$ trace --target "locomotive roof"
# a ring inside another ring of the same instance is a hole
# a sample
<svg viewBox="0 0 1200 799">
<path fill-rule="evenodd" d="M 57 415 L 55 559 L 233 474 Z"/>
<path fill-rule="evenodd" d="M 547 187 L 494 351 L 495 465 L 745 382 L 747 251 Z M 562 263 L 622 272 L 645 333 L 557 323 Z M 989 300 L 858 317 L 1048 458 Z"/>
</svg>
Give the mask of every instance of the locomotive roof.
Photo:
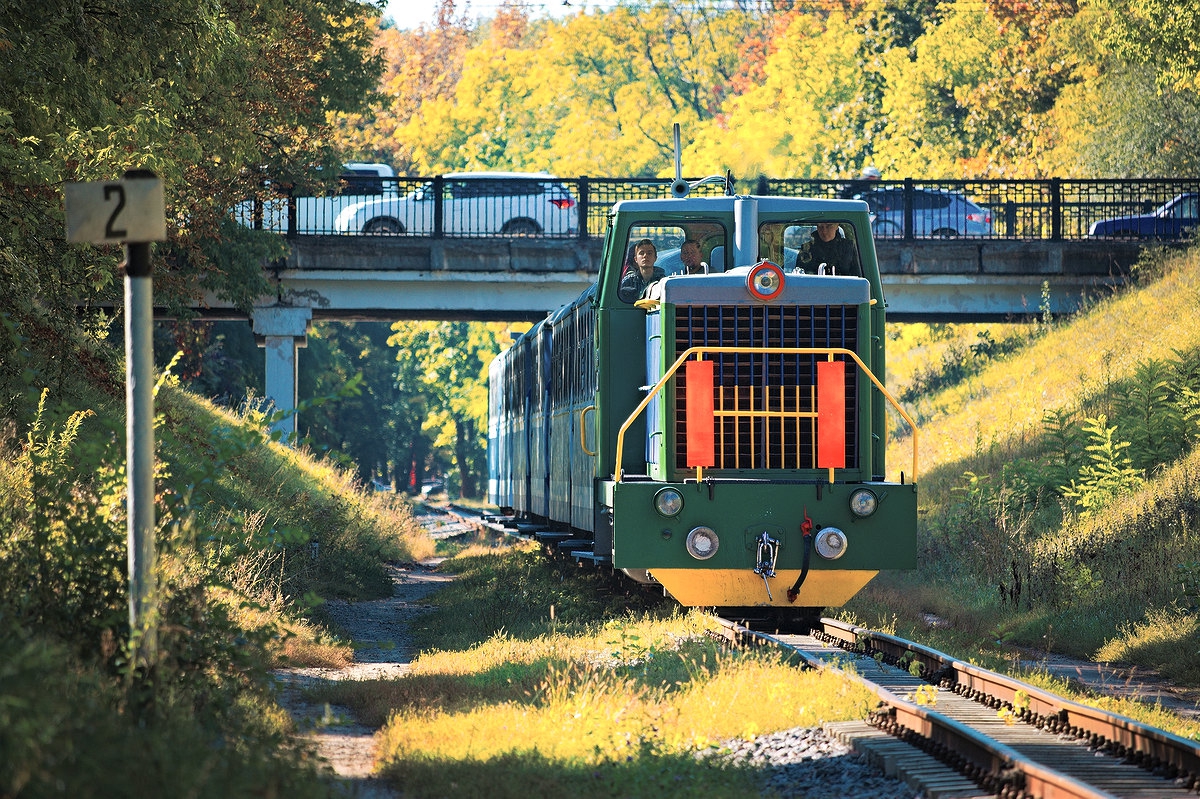
<svg viewBox="0 0 1200 799">
<path fill-rule="evenodd" d="M 613 212 L 662 213 L 703 213 L 707 214 L 732 212 L 736 200 L 755 200 L 759 214 L 782 213 L 869 213 L 866 201 L 859 200 L 803 197 L 792 197 L 749 195 L 730 196 L 644 199 L 618 201 L 613 207 Z"/>
</svg>

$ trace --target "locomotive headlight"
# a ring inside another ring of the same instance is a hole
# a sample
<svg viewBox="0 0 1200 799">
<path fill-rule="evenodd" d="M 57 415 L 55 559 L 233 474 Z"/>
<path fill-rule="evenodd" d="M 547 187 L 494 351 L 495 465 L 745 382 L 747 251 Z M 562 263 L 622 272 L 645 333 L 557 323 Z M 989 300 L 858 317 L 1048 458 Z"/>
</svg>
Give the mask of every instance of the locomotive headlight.
<svg viewBox="0 0 1200 799">
<path fill-rule="evenodd" d="M 714 530 L 705 526 L 698 526 L 688 534 L 685 544 L 688 553 L 698 560 L 705 560 L 710 558 L 717 552 L 719 545 L 719 539 Z"/>
<path fill-rule="evenodd" d="M 866 517 L 871 515 L 876 511 L 878 504 L 878 499 L 872 490 L 861 488 L 856 490 L 850 495 L 849 504 L 849 508 L 854 515 L 860 517 Z"/>
<path fill-rule="evenodd" d="M 767 301 L 773 300 L 783 292 L 785 285 L 785 281 L 782 269 L 771 261 L 763 260 L 753 267 L 747 275 L 747 288 L 751 295 L 760 300 Z"/>
<path fill-rule="evenodd" d="M 654 498 L 654 507 L 659 514 L 665 517 L 674 517 L 682 510 L 683 504 L 683 498 L 681 493 L 675 488 L 668 487 L 658 491 Z"/>
<path fill-rule="evenodd" d="M 847 546 L 847 540 L 843 531 L 834 527 L 825 527 L 817 533 L 814 543 L 815 548 L 818 554 L 827 559 L 834 560 L 839 558 L 845 553 Z"/>
</svg>

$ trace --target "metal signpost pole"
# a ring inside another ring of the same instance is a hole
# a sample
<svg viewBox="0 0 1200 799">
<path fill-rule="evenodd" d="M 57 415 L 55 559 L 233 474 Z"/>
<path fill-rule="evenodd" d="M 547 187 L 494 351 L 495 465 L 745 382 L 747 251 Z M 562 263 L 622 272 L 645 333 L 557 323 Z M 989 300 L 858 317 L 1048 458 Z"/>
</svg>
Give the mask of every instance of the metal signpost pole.
<svg viewBox="0 0 1200 799">
<path fill-rule="evenodd" d="M 64 190 L 68 241 L 104 244 L 125 243 L 125 329 L 127 392 L 127 521 L 130 635 L 135 648 L 134 667 L 140 669 L 152 668 L 157 656 L 157 619 L 155 565 L 154 448 L 154 370 L 152 344 L 153 319 L 150 242 L 165 239 L 165 217 L 162 184 L 152 171 L 130 170 L 120 182 L 67 183 Z"/>
<path fill-rule="evenodd" d="M 152 341 L 153 309 L 149 242 L 131 242 L 126 245 L 125 324 L 127 398 L 128 562 L 130 586 L 130 602 L 129 613 L 131 633 L 140 634 L 138 666 L 145 667 L 154 662 L 157 650 L 156 619 L 154 468 L 154 406 L 153 399 L 154 371 Z"/>
</svg>

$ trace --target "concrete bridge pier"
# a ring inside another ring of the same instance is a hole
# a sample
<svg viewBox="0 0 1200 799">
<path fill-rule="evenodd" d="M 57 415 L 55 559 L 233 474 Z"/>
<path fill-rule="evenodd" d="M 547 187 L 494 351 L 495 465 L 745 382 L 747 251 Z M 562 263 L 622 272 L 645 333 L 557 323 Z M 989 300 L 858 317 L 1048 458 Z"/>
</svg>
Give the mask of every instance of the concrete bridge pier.
<svg viewBox="0 0 1200 799">
<path fill-rule="evenodd" d="M 252 328 L 259 346 L 265 348 L 265 397 L 273 404 L 275 411 L 295 411 L 297 404 L 298 384 L 297 349 L 307 345 L 306 336 L 312 320 L 312 308 L 275 306 L 258 308 L 253 311 Z M 271 427 L 283 433 L 285 441 L 297 432 L 296 417 L 293 413 L 286 418 L 276 422 Z"/>
</svg>

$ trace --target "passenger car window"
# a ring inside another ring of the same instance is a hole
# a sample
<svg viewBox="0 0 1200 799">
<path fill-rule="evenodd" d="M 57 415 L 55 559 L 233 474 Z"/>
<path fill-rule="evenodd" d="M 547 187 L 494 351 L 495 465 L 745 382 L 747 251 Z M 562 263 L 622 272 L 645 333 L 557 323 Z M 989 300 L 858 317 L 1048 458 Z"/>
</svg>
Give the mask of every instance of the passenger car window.
<svg viewBox="0 0 1200 799">
<path fill-rule="evenodd" d="M 539 181 L 496 179 L 479 179 L 475 180 L 454 181 L 448 184 L 450 195 L 456 199 L 464 199 L 476 197 L 507 196 L 533 196 L 541 194 L 545 191 L 545 185 Z"/>
<path fill-rule="evenodd" d="M 936 194 L 931 192 L 915 191 L 913 197 L 913 204 L 914 210 L 938 210 L 947 208 L 950 204 L 950 197 L 943 194 Z"/>
<path fill-rule="evenodd" d="M 384 193 L 383 181 L 378 174 L 365 171 L 351 171 L 340 174 L 339 195 L 379 195 Z"/>
</svg>

